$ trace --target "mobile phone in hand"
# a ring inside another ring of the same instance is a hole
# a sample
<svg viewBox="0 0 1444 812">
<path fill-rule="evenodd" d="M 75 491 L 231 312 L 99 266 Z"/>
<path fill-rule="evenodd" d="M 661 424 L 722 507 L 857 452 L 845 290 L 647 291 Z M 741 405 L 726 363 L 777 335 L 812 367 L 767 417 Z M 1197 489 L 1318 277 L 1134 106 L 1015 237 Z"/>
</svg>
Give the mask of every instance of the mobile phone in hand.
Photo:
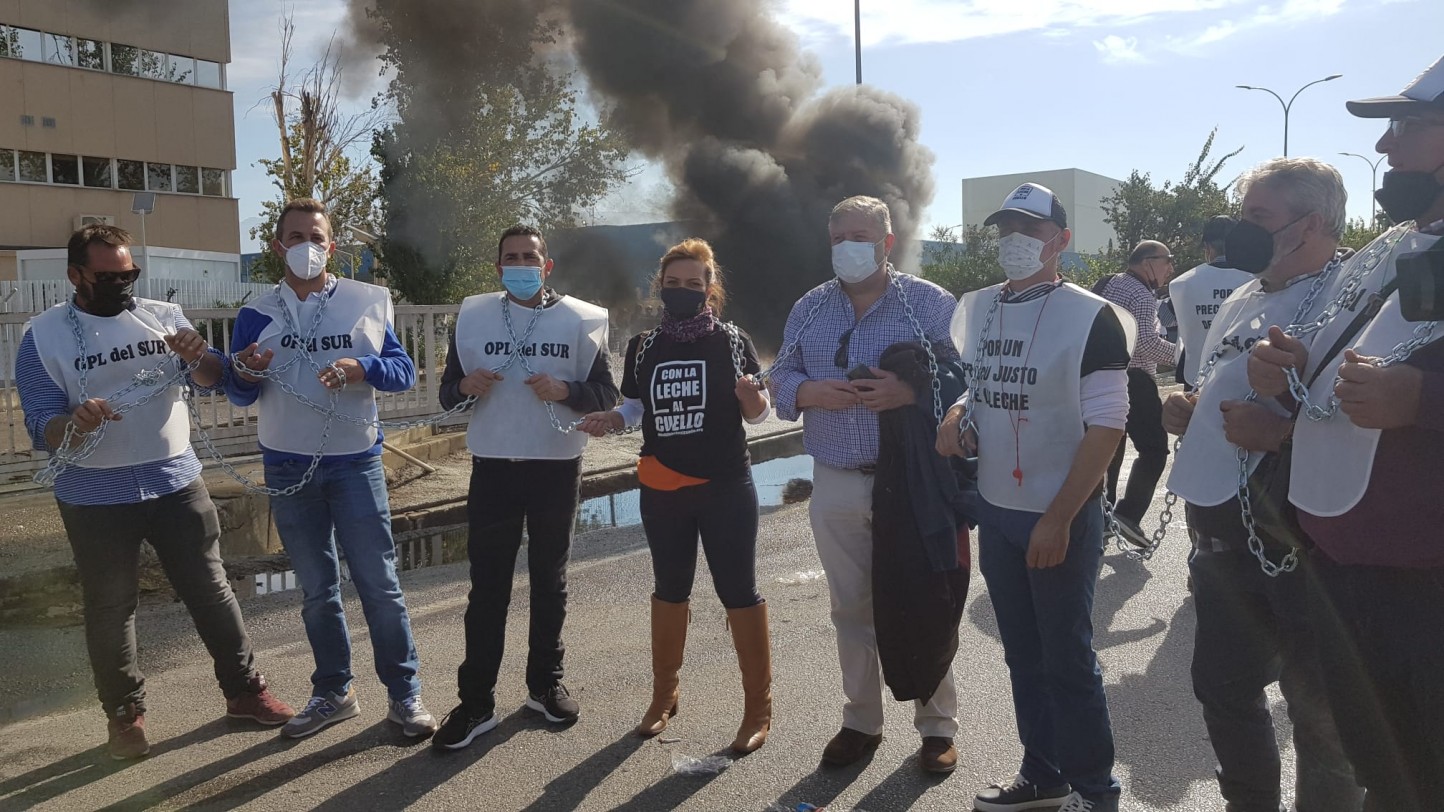
<svg viewBox="0 0 1444 812">
<path fill-rule="evenodd" d="M 860 363 L 851 369 L 846 373 L 846 377 L 849 381 L 866 380 L 874 380 L 878 378 L 866 364 Z"/>
</svg>

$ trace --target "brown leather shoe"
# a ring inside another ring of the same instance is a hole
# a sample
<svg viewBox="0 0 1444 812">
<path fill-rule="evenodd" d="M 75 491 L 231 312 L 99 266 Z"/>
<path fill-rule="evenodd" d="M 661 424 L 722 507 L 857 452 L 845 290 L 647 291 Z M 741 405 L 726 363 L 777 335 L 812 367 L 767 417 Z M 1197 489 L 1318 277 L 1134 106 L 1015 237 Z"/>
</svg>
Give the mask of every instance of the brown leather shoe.
<svg viewBox="0 0 1444 812">
<path fill-rule="evenodd" d="M 879 746 L 883 739 L 882 733 L 870 735 L 844 726 L 828 743 L 822 754 L 822 762 L 835 766 L 846 766 L 854 763 Z"/>
<path fill-rule="evenodd" d="M 919 761 L 924 770 L 931 773 L 950 773 L 957 767 L 958 755 L 952 738 L 936 736 L 924 736 L 922 740 L 922 746 L 919 752 Z"/>
</svg>

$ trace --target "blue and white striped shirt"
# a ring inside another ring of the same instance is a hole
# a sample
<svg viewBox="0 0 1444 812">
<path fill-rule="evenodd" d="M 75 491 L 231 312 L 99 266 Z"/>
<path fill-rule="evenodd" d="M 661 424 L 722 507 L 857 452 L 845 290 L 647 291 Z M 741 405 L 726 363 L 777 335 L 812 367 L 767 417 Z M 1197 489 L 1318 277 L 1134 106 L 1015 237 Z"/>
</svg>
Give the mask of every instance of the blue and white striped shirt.
<svg viewBox="0 0 1444 812">
<path fill-rule="evenodd" d="M 189 446 L 184 452 L 168 459 L 119 468 L 89 468 L 70 466 L 58 476 L 54 488 L 56 498 L 69 505 L 106 505 L 135 503 L 158 498 L 181 490 L 200 475 L 203 466 Z M 17 353 L 15 376 L 27 428 L 35 450 L 49 451 L 45 438 L 45 427 L 53 418 L 71 414 L 70 398 L 66 391 L 51 378 L 40 358 L 32 333 L 27 329 Z M 220 393 L 230 375 L 229 364 L 219 350 L 211 348 L 222 360 L 222 380 L 212 387 L 202 387 L 190 382 L 197 393 Z M 183 315 L 177 314 L 177 328 L 193 329 L 191 324 Z"/>
<path fill-rule="evenodd" d="M 886 293 L 858 319 L 848 296 L 838 286 L 827 282 L 808 292 L 796 302 L 786 323 L 782 347 L 791 347 L 813 305 L 818 305 L 817 315 L 800 339 L 798 351 L 779 361 L 771 376 L 770 385 L 777 415 L 791 422 L 803 417 L 805 450 L 818 461 L 833 467 L 852 469 L 876 464 L 879 444 L 878 416 L 860 404 L 840 411 L 810 408 L 801 413 L 796 404 L 797 389 L 808 380 L 845 380 L 847 371 L 860 363 L 876 367 L 884 350 L 894 344 L 918 340 L 896 288 L 890 284 Z M 909 274 L 897 274 L 917 320 L 935 348 L 948 357 L 957 357 L 950 335 L 950 325 L 958 301 L 942 287 Z M 847 336 L 847 366 L 840 367 L 835 363 L 845 332 Z"/>
</svg>

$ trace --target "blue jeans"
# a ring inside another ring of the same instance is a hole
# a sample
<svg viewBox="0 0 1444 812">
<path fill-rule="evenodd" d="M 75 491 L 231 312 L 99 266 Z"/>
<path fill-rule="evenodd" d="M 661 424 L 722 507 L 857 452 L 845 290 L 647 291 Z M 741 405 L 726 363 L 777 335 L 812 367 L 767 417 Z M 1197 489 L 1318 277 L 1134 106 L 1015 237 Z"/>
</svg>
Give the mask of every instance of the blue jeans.
<svg viewBox="0 0 1444 812">
<path fill-rule="evenodd" d="M 391 699 L 400 700 L 419 695 L 418 660 L 404 598 L 399 584 L 384 470 L 379 455 L 361 459 L 321 463 L 310 482 L 293 496 L 271 498 L 273 519 L 303 591 L 303 621 L 317 667 L 311 678 L 316 696 L 328 692 L 344 695 L 353 681 L 350 639 L 341 598 L 338 541 L 359 596 L 372 641 L 376 671 Z M 300 481 L 307 464 L 287 462 L 265 466 L 267 486 L 284 489 Z"/>
<path fill-rule="evenodd" d="M 1116 810 L 1121 786 L 1113 776 L 1114 742 L 1100 668 L 1092 644 L 1092 614 L 1095 586 L 1101 568 L 1102 518 L 1100 499 L 1086 501 L 1071 525 L 1069 546 L 1063 564 L 1045 569 L 1030 569 L 1025 561 L 1031 534 L 1041 514 L 996 507 L 980 499 L 979 531 L 980 569 L 988 586 L 1010 674 L 1017 727 L 1024 752 L 1020 775 L 1041 787 L 1057 787 L 1066 784 L 1102 809 Z"/>
</svg>

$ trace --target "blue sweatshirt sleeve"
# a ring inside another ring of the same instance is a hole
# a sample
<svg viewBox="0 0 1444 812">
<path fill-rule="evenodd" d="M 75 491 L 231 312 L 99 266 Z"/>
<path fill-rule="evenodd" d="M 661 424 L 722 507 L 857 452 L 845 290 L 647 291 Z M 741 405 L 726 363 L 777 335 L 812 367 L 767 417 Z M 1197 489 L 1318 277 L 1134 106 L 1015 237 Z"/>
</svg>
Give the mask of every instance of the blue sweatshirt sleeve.
<svg viewBox="0 0 1444 812">
<path fill-rule="evenodd" d="M 393 326 L 388 323 L 380 354 L 358 358 L 364 373 L 364 380 L 378 391 L 399 392 L 408 390 L 414 386 L 416 378 L 415 365 L 395 334 Z"/>
<path fill-rule="evenodd" d="M 244 307 L 238 313 L 234 324 L 231 347 L 238 351 L 256 342 L 264 328 L 270 323 L 271 319 L 252 308 Z M 229 400 L 238 407 L 251 406 L 258 398 L 260 391 L 260 383 L 247 381 L 236 375 L 225 375 L 224 380 L 224 387 Z"/>
<path fill-rule="evenodd" d="M 32 332 L 27 330 L 18 349 L 15 365 L 15 381 L 23 409 L 25 425 L 35 450 L 49 451 L 45 438 L 45 426 L 56 417 L 70 414 L 71 410 L 68 395 L 51 377 L 39 357 Z"/>
</svg>

